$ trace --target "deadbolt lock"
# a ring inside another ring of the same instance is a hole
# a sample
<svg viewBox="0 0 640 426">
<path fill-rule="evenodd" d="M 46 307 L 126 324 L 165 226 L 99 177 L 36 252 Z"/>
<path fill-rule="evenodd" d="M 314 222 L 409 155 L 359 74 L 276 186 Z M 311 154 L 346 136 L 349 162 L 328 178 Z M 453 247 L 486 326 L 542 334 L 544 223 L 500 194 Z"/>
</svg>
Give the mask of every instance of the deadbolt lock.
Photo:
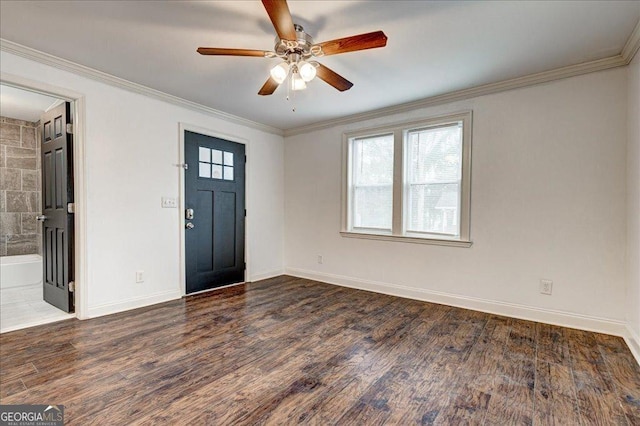
<svg viewBox="0 0 640 426">
<path fill-rule="evenodd" d="M 192 220 L 194 217 L 194 210 L 191 208 L 189 208 L 185 210 L 185 218 L 188 220 Z"/>
</svg>

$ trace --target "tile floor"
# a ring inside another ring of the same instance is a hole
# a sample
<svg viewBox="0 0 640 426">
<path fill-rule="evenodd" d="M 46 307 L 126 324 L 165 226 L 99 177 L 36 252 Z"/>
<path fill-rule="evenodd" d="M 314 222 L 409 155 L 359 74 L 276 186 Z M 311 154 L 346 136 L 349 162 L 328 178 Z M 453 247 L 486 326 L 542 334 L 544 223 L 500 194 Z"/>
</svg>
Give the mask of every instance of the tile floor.
<svg viewBox="0 0 640 426">
<path fill-rule="evenodd" d="M 75 314 L 69 314 L 60 310 L 45 302 L 42 298 L 42 284 L 9 288 L 0 290 L 0 333 L 3 333 L 29 327 L 62 320 L 75 317 Z"/>
</svg>

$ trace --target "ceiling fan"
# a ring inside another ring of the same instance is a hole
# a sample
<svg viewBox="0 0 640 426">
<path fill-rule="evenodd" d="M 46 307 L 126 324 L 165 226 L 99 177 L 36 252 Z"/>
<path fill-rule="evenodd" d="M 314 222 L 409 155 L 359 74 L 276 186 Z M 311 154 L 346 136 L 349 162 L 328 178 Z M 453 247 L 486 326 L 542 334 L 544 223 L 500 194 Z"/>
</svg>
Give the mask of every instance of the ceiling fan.
<svg viewBox="0 0 640 426">
<path fill-rule="evenodd" d="M 311 58 L 356 51 L 386 46 L 387 38 L 383 32 L 379 31 L 347 37 L 319 43 L 315 43 L 310 35 L 305 32 L 302 26 L 294 24 L 286 0 L 261 0 L 277 33 L 274 51 L 243 49 L 203 47 L 198 48 L 197 52 L 203 55 L 216 55 L 280 58 L 284 61 L 271 69 L 270 76 L 257 94 L 262 95 L 270 95 L 289 77 L 291 90 L 301 90 L 306 88 L 306 83 L 317 77 L 340 91 L 345 91 L 352 87 L 353 83 Z"/>
</svg>

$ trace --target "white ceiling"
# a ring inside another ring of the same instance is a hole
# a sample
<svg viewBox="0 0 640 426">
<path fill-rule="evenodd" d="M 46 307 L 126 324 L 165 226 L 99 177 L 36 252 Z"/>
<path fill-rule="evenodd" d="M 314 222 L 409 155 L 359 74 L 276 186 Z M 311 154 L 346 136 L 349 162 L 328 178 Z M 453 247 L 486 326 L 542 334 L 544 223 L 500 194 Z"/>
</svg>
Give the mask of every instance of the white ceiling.
<svg viewBox="0 0 640 426">
<path fill-rule="evenodd" d="M 295 22 L 299 23 L 319 42 L 382 29 L 388 37 L 387 47 L 321 58 L 321 62 L 354 83 L 353 89 L 341 93 L 317 79 L 295 97 L 296 112 L 286 100 L 284 86 L 267 98 L 256 94 L 278 59 L 242 57 L 205 57 L 194 52 L 200 46 L 272 50 L 275 33 L 260 1 L 0 1 L 0 37 L 218 110 L 285 130 L 305 125 L 566 66 L 619 55 L 640 17 L 640 1 L 453 1 L 288 1 Z"/>
<path fill-rule="evenodd" d="M 32 122 L 38 122 L 42 114 L 63 101 L 58 99 L 40 94 L 4 85 L 0 85 L 0 116 L 7 117 Z"/>
</svg>

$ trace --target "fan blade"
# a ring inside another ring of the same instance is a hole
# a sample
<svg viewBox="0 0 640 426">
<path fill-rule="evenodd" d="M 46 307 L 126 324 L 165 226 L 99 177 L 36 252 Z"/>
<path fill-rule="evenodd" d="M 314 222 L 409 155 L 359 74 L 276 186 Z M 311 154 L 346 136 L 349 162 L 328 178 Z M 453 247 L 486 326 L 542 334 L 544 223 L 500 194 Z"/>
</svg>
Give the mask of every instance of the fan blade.
<svg viewBox="0 0 640 426">
<path fill-rule="evenodd" d="M 283 40 L 295 41 L 297 38 L 292 18 L 286 0 L 261 0 L 269 16 L 279 38 Z"/>
<path fill-rule="evenodd" d="M 330 69 L 326 67 L 319 63 L 316 70 L 317 74 L 317 77 L 324 81 L 335 88 L 340 91 L 344 91 L 349 89 L 354 85 L 352 83 Z"/>
<path fill-rule="evenodd" d="M 279 87 L 279 84 L 271 77 L 269 77 L 269 78 L 262 87 L 258 93 L 260 95 L 264 96 L 273 94 L 275 90 Z"/>
<path fill-rule="evenodd" d="M 387 38 L 385 34 L 381 31 L 374 32 L 323 42 L 316 45 L 321 47 L 324 55 L 331 55 L 356 51 L 382 47 L 386 46 Z"/>
<path fill-rule="evenodd" d="M 241 49 L 223 48 L 199 47 L 196 51 L 202 55 L 216 55 L 239 56 L 262 57 L 266 57 L 269 52 L 261 50 Z"/>
</svg>

